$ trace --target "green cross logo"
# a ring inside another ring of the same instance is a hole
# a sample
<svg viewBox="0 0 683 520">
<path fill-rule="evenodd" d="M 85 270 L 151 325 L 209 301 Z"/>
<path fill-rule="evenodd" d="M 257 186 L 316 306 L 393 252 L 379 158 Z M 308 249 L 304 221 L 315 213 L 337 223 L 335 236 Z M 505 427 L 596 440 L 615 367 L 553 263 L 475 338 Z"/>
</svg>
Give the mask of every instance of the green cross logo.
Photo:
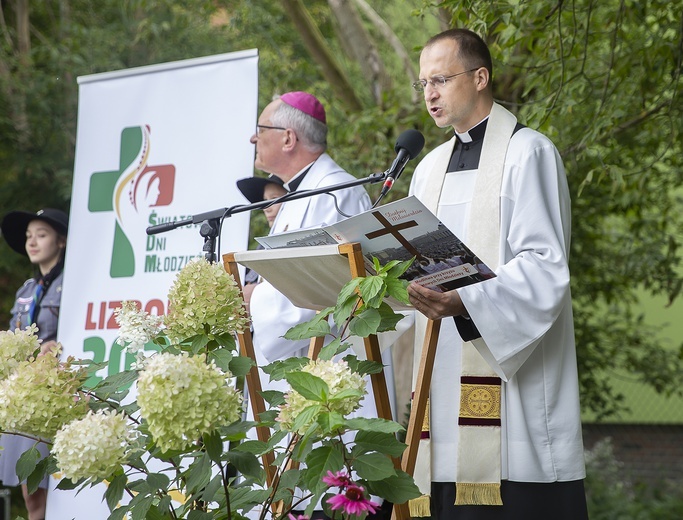
<svg viewBox="0 0 683 520">
<path fill-rule="evenodd" d="M 142 223 L 147 221 L 145 210 L 152 208 L 169 205 L 173 200 L 175 179 L 175 165 L 148 166 L 151 143 L 149 126 L 126 127 L 121 131 L 120 158 L 118 170 L 95 172 L 90 177 L 88 208 L 89 212 L 114 212 L 116 216 L 110 270 L 111 278 L 132 277 L 135 273 L 135 244 L 144 228 Z"/>
</svg>

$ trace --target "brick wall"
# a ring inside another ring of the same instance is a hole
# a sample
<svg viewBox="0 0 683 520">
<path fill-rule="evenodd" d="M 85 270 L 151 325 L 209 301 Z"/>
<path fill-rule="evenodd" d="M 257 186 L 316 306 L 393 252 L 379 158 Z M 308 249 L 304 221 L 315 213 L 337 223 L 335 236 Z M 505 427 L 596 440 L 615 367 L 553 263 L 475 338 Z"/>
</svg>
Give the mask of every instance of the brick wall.
<svg viewBox="0 0 683 520">
<path fill-rule="evenodd" d="M 583 430 L 584 445 L 586 449 L 592 449 L 596 442 L 607 437 L 611 437 L 615 458 L 623 464 L 625 476 L 635 483 L 641 482 L 653 484 L 666 480 L 675 480 L 683 483 L 683 425 L 602 424 L 589 424 L 583 423 Z"/>
</svg>

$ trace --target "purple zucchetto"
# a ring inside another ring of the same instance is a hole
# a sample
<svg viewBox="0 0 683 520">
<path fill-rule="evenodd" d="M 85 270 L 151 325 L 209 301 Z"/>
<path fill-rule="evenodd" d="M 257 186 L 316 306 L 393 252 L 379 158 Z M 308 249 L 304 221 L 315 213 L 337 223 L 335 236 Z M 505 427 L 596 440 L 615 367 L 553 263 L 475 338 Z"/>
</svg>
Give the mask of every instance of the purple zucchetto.
<svg viewBox="0 0 683 520">
<path fill-rule="evenodd" d="M 324 107 L 316 97 L 306 92 L 298 91 L 283 94 L 280 98 L 283 102 L 303 112 L 326 125 L 326 116 Z"/>
</svg>

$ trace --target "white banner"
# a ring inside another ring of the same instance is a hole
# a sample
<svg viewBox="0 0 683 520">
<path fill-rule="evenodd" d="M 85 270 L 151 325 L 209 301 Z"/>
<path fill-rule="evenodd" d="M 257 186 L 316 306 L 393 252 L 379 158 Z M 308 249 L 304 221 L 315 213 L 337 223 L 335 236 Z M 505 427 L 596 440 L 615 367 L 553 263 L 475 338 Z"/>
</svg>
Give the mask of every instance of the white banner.
<svg viewBox="0 0 683 520">
<path fill-rule="evenodd" d="M 204 239 L 199 234 L 199 225 L 188 225 L 162 234 L 147 236 L 147 226 L 190 218 L 197 214 L 247 203 L 236 187 L 236 180 L 253 174 L 254 147 L 249 140 L 255 129 L 258 99 L 258 51 L 250 50 L 79 78 L 78 125 L 69 230 L 58 338 L 64 347 L 64 355 L 109 362 L 108 368 L 99 371 L 91 383 L 130 366 L 132 359 L 115 343 L 117 334 L 114 312 L 122 300 L 137 300 L 148 311 L 158 315 L 166 312 L 168 290 L 177 272 L 192 258 L 203 256 Z M 53 489 L 62 476 L 54 474 L 48 494 L 47 520 L 81 520 L 106 519 L 110 511 L 102 501 L 105 484 L 77 493 Z M 244 212 L 225 219 L 218 253 L 245 250 L 248 242 L 249 212 Z"/>
</svg>

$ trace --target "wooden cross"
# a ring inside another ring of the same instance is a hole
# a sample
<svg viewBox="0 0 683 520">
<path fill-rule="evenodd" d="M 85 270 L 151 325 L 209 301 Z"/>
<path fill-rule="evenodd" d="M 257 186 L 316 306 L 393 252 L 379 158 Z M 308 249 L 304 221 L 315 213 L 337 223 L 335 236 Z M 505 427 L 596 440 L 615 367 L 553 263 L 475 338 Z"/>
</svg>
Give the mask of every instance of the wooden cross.
<svg viewBox="0 0 683 520">
<path fill-rule="evenodd" d="M 373 239 L 384 235 L 391 234 L 410 254 L 418 259 L 424 259 L 423 255 L 404 237 L 398 232 L 401 230 L 417 226 L 419 224 L 414 220 L 409 221 L 396 225 L 392 225 L 384 216 L 380 211 L 375 211 L 371 213 L 385 228 L 364 235 L 369 239 Z"/>
</svg>

